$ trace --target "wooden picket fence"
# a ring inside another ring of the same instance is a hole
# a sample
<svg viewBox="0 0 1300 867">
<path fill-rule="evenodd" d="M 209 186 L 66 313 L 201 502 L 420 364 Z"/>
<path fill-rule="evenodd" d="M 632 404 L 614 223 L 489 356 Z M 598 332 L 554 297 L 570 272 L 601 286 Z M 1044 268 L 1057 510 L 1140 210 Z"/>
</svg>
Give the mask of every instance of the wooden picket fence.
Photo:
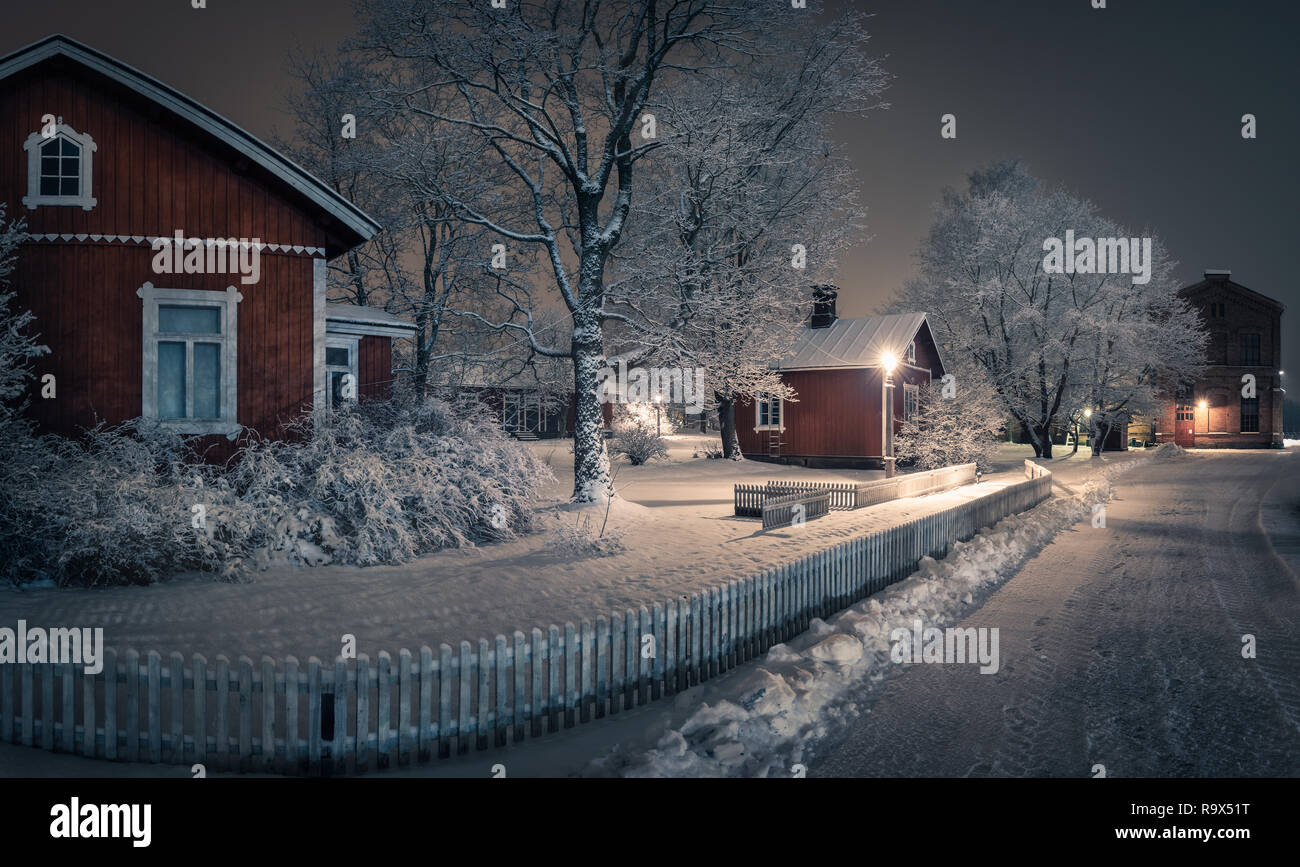
<svg viewBox="0 0 1300 867">
<path fill-rule="evenodd" d="M 519 742 L 631 709 L 704 682 L 803 632 L 813 617 L 827 617 L 911 574 L 922 556 L 943 557 L 954 542 L 1050 496 L 1051 474 L 1035 466 L 1022 481 L 968 502 L 836 545 L 787 564 L 660 603 L 573 623 L 448 645 L 344 661 L 251 659 L 170 654 L 106 651 L 102 673 L 86 674 L 81 664 L 0 664 L 0 740 L 101 759 L 192 765 L 231 770 L 321 774 L 358 773 Z"/>
<path fill-rule="evenodd" d="M 766 498 L 764 502 L 761 515 L 763 529 L 790 526 L 795 519 L 796 508 L 802 507 L 801 517 L 804 521 L 823 516 L 829 513 L 831 506 L 831 493 L 811 491 L 809 492 L 794 492 L 784 496 Z"/>
<path fill-rule="evenodd" d="M 783 497 L 800 492 L 824 492 L 830 495 L 830 508 L 834 510 L 855 509 L 904 497 L 919 496 L 974 482 L 976 475 L 976 464 L 966 464 L 926 471 L 899 475 L 894 478 L 860 482 L 815 482 L 795 480 L 768 481 L 761 485 L 734 484 L 733 509 L 735 516 L 750 517 L 762 517 L 764 500 L 773 497 Z"/>
</svg>

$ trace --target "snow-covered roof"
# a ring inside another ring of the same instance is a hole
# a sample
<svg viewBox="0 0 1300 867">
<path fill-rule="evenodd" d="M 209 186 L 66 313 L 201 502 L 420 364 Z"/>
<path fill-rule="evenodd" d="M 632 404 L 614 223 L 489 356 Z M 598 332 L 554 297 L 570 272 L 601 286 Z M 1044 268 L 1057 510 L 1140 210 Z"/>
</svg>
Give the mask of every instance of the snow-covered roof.
<svg viewBox="0 0 1300 867">
<path fill-rule="evenodd" d="M 342 303 L 326 303 L 326 317 L 327 333 L 352 333 L 402 337 L 409 337 L 415 333 L 416 325 L 376 307 L 365 307 Z"/>
<path fill-rule="evenodd" d="M 0 80 L 56 56 L 67 58 L 124 86 L 163 107 L 234 149 L 275 176 L 329 214 L 348 230 L 348 237 L 341 240 L 354 246 L 372 238 L 382 228 L 376 221 L 306 170 L 221 115 L 156 79 L 91 47 L 61 34 L 54 34 L 0 58 Z M 344 250 L 332 245 L 328 255 L 336 255 Z"/>
<path fill-rule="evenodd" d="M 903 358 L 908 346 L 926 320 L 924 312 L 859 318 L 839 318 L 827 328 L 804 328 L 790 354 L 778 362 L 775 367 L 786 370 L 850 367 L 880 367 L 883 352 L 891 352 L 898 358 Z"/>
</svg>

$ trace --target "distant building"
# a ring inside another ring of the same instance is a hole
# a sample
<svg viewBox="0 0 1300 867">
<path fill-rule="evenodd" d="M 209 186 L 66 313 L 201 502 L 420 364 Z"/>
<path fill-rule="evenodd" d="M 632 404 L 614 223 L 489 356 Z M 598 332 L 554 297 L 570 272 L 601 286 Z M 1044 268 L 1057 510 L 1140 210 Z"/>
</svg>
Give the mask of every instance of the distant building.
<svg viewBox="0 0 1300 867">
<path fill-rule="evenodd" d="M 808 323 L 789 356 L 778 363 L 783 381 L 797 393 L 797 402 L 774 400 L 741 400 L 736 407 L 737 434 L 745 457 L 814 466 L 872 467 L 884 464 L 885 422 L 884 406 L 886 392 L 883 359 L 888 352 L 898 360 L 893 375 L 893 416 L 895 433 L 918 411 L 920 389 L 944 375 L 944 367 L 924 312 L 859 318 L 837 318 L 836 292 L 829 289 L 818 294 Z"/>
<path fill-rule="evenodd" d="M 1229 270 L 1206 270 L 1203 280 L 1179 292 L 1199 311 L 1210 334 L 1206 372 L 1198 379 L 1175 383 L 1155 422 L 1157 442 L 1173 442 L 1185 447 L 1282 447 L 1283 434 L 1283 396 L 1281 360 L 1281 323 L 1283 304 L 1233 281 Z M 1254 377 L 1253 397 L 1248 394 L 1246 375 Z"/>
</svg>

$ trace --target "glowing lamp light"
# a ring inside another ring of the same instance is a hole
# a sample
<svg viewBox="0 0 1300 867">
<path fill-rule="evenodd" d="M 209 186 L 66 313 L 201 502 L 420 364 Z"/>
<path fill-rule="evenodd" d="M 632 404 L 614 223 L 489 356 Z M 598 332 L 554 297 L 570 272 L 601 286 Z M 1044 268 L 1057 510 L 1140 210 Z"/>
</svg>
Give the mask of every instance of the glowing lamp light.
<svg viewBox="0 0 1300 867">
<path fill-rule="evenodd" d="M 654 402 L 657 403 L 661 403 L 662 401 L 662 394 L 656 394 L 654 397 Z"/>
<path fill-rule="evenodd" d="M 1198 407 L 1203 410 L 1207 407 L 1207 402 L 1206 400 L 1202 400 L 1198 402 Z"/>
<path fill-rule="evenodd" d="M 1085 409 L 1084 414 L 1085 417 L 1089 417 L 1090 418 L 1092 414 L 1092 410 L 1090 409 Z"/>
<path fill-rule="evenodd" d="M 892 374 L 896 367 L 899 359 L 891 352 L 887 351 L 881 355 L 881 363 L 887 374 Z"/>
</svg>

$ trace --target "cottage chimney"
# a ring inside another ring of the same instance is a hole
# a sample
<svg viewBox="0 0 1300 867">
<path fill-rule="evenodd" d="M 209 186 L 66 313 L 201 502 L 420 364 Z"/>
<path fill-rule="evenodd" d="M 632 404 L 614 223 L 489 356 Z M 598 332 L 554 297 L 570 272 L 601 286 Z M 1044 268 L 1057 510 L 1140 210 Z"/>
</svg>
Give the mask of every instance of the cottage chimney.
<svg viewBox="0 0 1300 867">
<path fill-rule="evenodd" d="M 1229 280 L 1231 275 L 1230 269 L 1208 269 L 1204 271 L 1204 277 L 1206 280 L 1223 282 Z"/>
<path fill-rule="evenodd" d="M 812 309 L 808 323 L 809 328 L 829 328 L 837 319 L 836 308 L 837 288 L 827 285 L 814 287 Z"/>
</svg>

